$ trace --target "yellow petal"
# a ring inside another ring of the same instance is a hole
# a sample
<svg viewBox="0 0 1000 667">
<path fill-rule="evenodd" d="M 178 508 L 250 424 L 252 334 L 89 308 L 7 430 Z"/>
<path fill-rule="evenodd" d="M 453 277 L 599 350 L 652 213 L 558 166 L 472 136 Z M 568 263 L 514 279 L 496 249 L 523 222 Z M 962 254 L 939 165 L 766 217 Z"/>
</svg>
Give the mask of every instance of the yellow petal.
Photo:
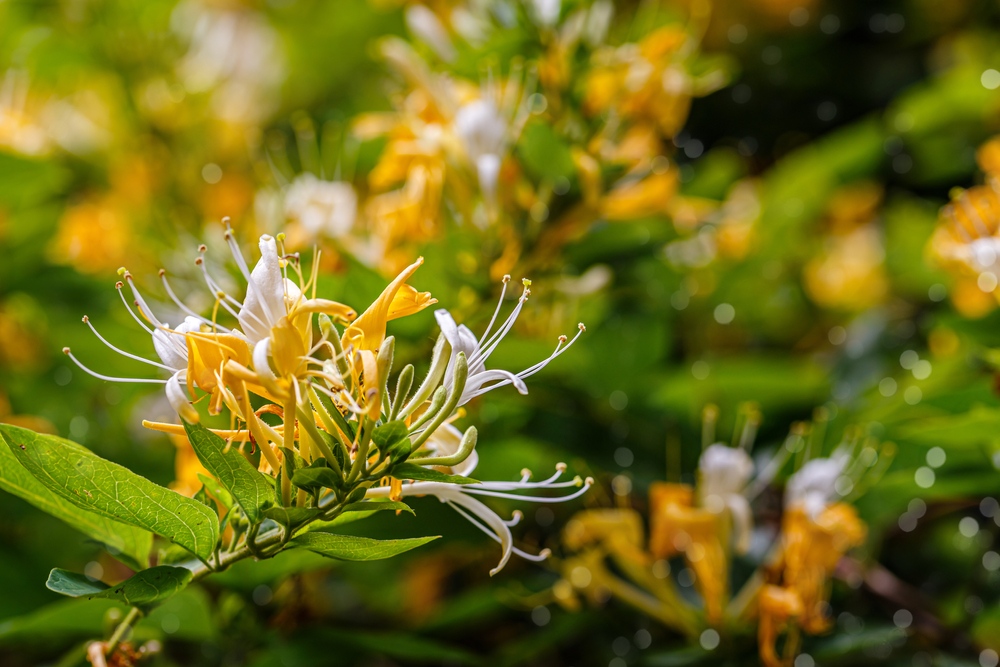
<svg viewBox="0 0 1000 667">
<path fill-rule="evenodd" d="M 364 350 L 374 351 L 379 348 L 385 337 L 386 322 L 390 319 L 390 311 L 398 293 L 423 262 L 422 257 L 403 270 L 385 289 L 382 293 L 354 323 L 347 327 L 342 338 L 342 343 L 345 349 L 352 345 L 355 351 Z M 429 296 L 424 301 L 424 306 L 431 304 Z"/>
<path fill-rule="evenodd" d="M 438 302 L 431 296 L 430 292 L 419 292 L 414 288 L 408 284 L 404 284 L 393 298 L 388 311 L 387 320 L 392 320 L 419 312 L 425 308 Z"/>
</svg>

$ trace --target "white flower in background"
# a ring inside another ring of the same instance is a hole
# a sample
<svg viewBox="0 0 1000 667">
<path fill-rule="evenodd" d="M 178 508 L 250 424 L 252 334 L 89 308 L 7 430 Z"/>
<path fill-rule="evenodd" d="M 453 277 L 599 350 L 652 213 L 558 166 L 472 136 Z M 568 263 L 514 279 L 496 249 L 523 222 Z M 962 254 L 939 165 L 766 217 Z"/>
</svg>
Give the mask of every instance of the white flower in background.
<svg viewBox="0 0 1000 667">
<path fill-rule="evenodd" d="M 285 195 L 284 208 L 286 216 L 290 219 L 298 221 L 309 235 L 314 238 L 324 236 L 338 239 L 348 234 L 354 226 L 357 215 L 357 195 L 352 185 L 346 182 L 322 180 L 311 173 L 306 173 L 297 177 L 288 187 Z"/>
<path fill-rule="evenodd" d="M 536 23 L 539 27 L 550 28 L 554 26 L 558 20 L 561 9 L 561 0 L 530 0 L 530 4 L 532 16 Z"/>
<path fill-rule="evenodd" d="M 213 90 L 212 103 L 215 114 L 219 117 L 234 122 L 256 122 L 266 117 L 276 106 L 277 93 L 285 75 L 284 56 L 277 33 L 260 13 L 246 9 L 225 9 L 197 0 L 185 0 L 175 10 L 171 21 L 175 32 L 188 40 L 189 49 L 178 65 L 178 72 L 188 91 L 196 93 Z"/>
<path fill-rule="evenodd" d="M 785 504 L 789 507 L 803 509 L 810 517 L 816 517 L 830 504 L 838 500 L 842 496 L 837 489 L 838 482 L 845 473 L 850 460 L 850 455 L 844 451 L 833 452 L 829 458 L 819 458 L 808 461 L 788 479 L 785 492 Z"/>
<path fill-rule="evenodd" d="M 521 511 L 516 511 L 511 520 L 504 520 L 478 497 L 490 497 L 529 502 L 554 503 L 571 501 L 583 495 L 593 483 L 593 479 L 582 480 L 578 477 L 562 483 L 558 481 L 567 468 L 560 462 L 554 475 L 540 482 L 530 482 L 531 471 L 523 470 L 521 479 L 516 482 L 480 482 L 473 484 L 457 484 L 438 482 L 420 482 L 404 483 L 399 492 L 400 497 L 417 496 L 434 496 L 451 507 L 474 525 L 501 545 L 503 555 L 498 565 L 490 572 L 491 576 L 500 572 L 507 563 L 512 554 L 537 562 L 546 559 L 550 553 L 546 548 L 537 554 L 531 554 L 513 546 L 513 538 L 510 528 L 518 523 L 522 517 Z M 577 491 L 565 496 L 550 497 L 521 495 L 516 492 L 571 488 L 580 487 Z M 365 498 L 388 497 L 392 494 L 392 487 L 386 486 L 369 489 Z"/>
<path fill-rule="evenodd" d="M 501 309 L 510 277 L 505 275 L 498 305 L 484 334 L 479 340 L 466 325 L 457 325 L 451 314 L 445 309 L 435 310 L 435 316 L 445 338 L 451 346 L 451 355 L 444 379 L 444 386 L 450 391 L 454 383 L 454 376 L 458 353 L 464 353 L 468 364 L 468 378 L 460 400 L 459 406 L 493 389 L 511 384 L 522 394 L 527 394 L 527 388 L 523 380 L 538 372 L 568 349 L 585 330 L 584 324 L 579 324 L 577 334 L 570 340 L 565 336 L 561 336 L 555 349 L 548 357 L 519 373 L 498 369 L 490 370 L 486 368 L 486 361 L 506 335 L 510 332 L 530 294 L 530 281 L 524 280 L 524 289 L 514 308 L 505 321 L 491 334 L 494 324 Z"/>
<path fill-rule="evenodd" d="M 506 153 L 509 139 L 509 124 L 491 100 L 487 99 L 478 99 L 462 106 L 455 117 L 455 131 L 462 142 L 468 156 L 476 168 L 480 185 L 487 199 L 492 201 L 495 197 L 500 168 L 503 158 Z"/>
<path fill-rule="evenodd" d="M 733 518 L 737 550 L 741 552 L 749 550 L 753 519 L 750 504 L 744 493 L 754 471 L 754 464 L 747 452 L 741 448 L 731 447 L 721 443 L 717 443 L 706 447 L 699 461 L 699 476 L 698 490 L 702 506 L 711 511 L 717 513 L 728 511 Z"/>
<path fill-rule="evenodd" d="M 428 8 L 418 3 L 407 7 L 405 11 L 405 19 L 408 29 L 414 36 L 433 50 L 438 57 L 447 62 L 453 61 L 456 56 L 455 48 L 448 34 L 447 30 L 436 15 Z"/>
</svg>

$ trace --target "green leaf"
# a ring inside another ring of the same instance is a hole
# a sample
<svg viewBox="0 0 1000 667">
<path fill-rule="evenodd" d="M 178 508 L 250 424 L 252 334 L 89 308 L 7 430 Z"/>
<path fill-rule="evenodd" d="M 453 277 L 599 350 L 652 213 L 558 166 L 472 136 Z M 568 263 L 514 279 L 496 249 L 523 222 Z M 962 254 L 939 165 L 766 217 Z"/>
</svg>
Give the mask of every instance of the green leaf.
<svg viewBox="0 0 1000 667">
<path fill-rule="evenodd" d="M 392 469 L 391 475 L 398 479 L 437 482 L 457 484 L 476 484 L 480 482 L 474 479 L 458 475 L 447 474 L 430 468 L 423 467 L 414 463 L 406 462 L 395 465 Z"/>
<path fill-rule="evenodd" d="M 55 592 L 74 598 L 105 598 L 120 601 L 132 606 L 144 607 L 168 598 L 185 588 L 191 580 L 192 572 L 185 568 L 169 566 L 157 566 L 137 573 L 127 580 L 113 587 L 98 581 L 92 581 L 84 575 L 56 568 L 52 570 L 46 583 L 46 587 Z"/>
<path fill-rule="evenodd" d="M 197 476 L 209 493 L 209 494 L 229 510 L 236 504 L 234 499 L 230 493 L 215 479 L 207 475 L 197 473 Z"/>
<path fill-rule="evenodd" d="M 322 459 L 315 461 L 314 465 L 298 469 L 293 474 L 291 480 L 292 484 L 298 487 L 311 492 L 323 488 L 339 488 L 343 482 L 343 478 L 330 468 L 326 466 Z"/>
<path fill-rule="evenodd" d="M 105 545 L 111 553 L 137 569 L 148 567 L 148 560 L 152 545 L 152 533 L 137 527 L 121 523 L 74 505 L 68 505 L 56 494 L 36 479 L 25 466 L 21 465 L 10 449 L 0 444 L 0 488 L 23 499 L 45 512 L 63 521 L 93 539 Z M 0 438 L 10 443 L 19 442 L 36 434 L 28 430 L 0 423 Z M 69 441 L 62 441 L 69 447 L 80 447 Z"/>
<path fill-rule="evenodd" d="M 392 557 L 423 545 L 439 537 L 435 536 L 416 538 L 383 540 L 354 536 L 315 532 L 310 532 L 291 539 L 290 545 L 304 548 L 324 556 L 340 560 L 357 561 L 379 560 Z"/>
<path fill-rule="evenodd" d="M 405 511 L 415 515 L 414 511 L 407 503 L 392 501 L 362 501 L 348 504 L 342 508 L 342 512 L 364 512 L 386 510 Z"/>
<path fill-rule="evenodd" d="M 321 508 L 286 507 L 269 507 L 262 512 L 264 516 L 285 526 L 292 528 L 296 527 L 312 519 L 324 512 Z"/>
<path fill-rule="evenodd" d="M 61 497 L 79 507 L 160 535 L 186 548 L 204 560 L 211 556 L 219 539 L 219 525 L 216 513 L 197 501 L 155 484 L 123 467 L 101 458 L 84 448 L 61 439 L 20 429 L 12 436 L 9 428 L 4 431 L 6 443 L 17 459 L 43 484 Z"/>
<path fill-rule="evenodd" d="M 372 439 L 383 455 L 395 460 L 404 459 L 409 456 L 412 446 L 407 426 L 403 420 L 395 420 L 378 426 L 372 433 Z"/>
<path fill-rule="evenodd" d="M 228 490 L 243 509 L 248 519 L 254 524 L 260 521 L 262 509 L 270 504 L 273 490 L 270 480 L 256 469 L 235 447 L 227 447 L 224 440 L 201 425 L 185 424 L 185 429 L 194 450 L 202 464 L 218 479 L 223 487 Z"/>
</svg>

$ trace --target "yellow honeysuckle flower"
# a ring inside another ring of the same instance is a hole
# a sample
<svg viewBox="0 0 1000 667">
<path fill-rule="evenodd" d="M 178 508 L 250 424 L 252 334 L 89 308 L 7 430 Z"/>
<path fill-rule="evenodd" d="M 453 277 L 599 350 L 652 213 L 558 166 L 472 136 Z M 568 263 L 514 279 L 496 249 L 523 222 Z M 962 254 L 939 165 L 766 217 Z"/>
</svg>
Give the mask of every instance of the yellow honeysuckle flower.
<svg viewBox="0 0 1000 667">
<path fill-rule="evenodd" d="M 436 299 L 432 298 L 429 292 L 418 292 L 405 284 L 423 263 L 422 256 L 405 269 L 389 284 L 378 298 L 350 325 L 346 328 L 342 340 L 342 345 L 346 350 L 349 346 L 358 351 L 365 350 L 372 351 L 378 349 L 385 337 L 386 323 L 391 319 L 415 313 L 435 303 Z"/>
<path fill-rule="evenodd" d="M 758 624 L 758 641 L 761 660 L 765 667 L 790 667 L 798 653 L 799 637 L 795 621 L 803 614 L 803 604 L 797 593 L 793 590 L 772 585 L 764 585 L 758 594 L 759 619 Z M 778 656 L 776 644 L 780 635 L 788 632 L 782 656 Z"/>
<path fill-rule="evenodd" d="M 997 290 L 1000 273 L 1000 193 L 997 189 L 995 177 L 991 176 L 989 184 L 958 191 L 953 195 L 951 203 L 943 208 L 939 217 L 939 223 L 928 243 L 928 253 L 957 279 L 951 293 L 952 301 L 963 314 L 970 317 L 982 316 L 996 307 L 1000 294 Z"/>
<path fill-rule="evenodd" d="M 696 584 L 703 599 L 708 622 L 714 625 L 721 621 L 724 606 L 728 597 L 728 578 L 729 562 L 722 539 L 725 528 L 719 514 L 694 506 L 694 489 L 687 485 L 658 482 L 650 485 L 650 538 L 649 549 L 655 558 L 670 558 L 682 553 L 695 574 Z"/>
</svg>

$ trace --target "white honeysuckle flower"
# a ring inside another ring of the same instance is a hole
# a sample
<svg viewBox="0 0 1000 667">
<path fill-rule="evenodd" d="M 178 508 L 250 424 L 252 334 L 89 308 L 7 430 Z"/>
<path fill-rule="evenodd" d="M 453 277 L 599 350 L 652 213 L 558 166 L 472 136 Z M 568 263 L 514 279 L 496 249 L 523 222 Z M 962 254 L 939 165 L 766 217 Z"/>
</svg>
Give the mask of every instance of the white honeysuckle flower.
<svg viewBox="0 0 1000 667">
<path fill-rule="evenodd" d="M 167 400 L 173 409 L 187 421 L 197 422 L 200 417 L 192 405 L 185 388 L 187 379 L 188 353 L 185 337 L 187 333 L 200 331 L 204 320 L 190 315 L 176 328 L 171 328 L 169 323 L 160 321 L 135 287 L 131 274 L 126 271 L 124 275 L 135 297 L 135 305 L 152 325 L 153 329 L 146 325 L 129 306 L 122 292 L 123 282 L 118 282 L 116 286 L 126 307 L 134 319 L 151 337 L 155 352 L 161 361 L 157 362 L 125 351 L 114 345 L 100 334 L 87 316 L 83 316 L 83 321 L 101 342 L 120 355 L 167 371 L 171 376 L 166 380 L 151 378 L 123 378 L 108 376 L 94 371 L 83 365 L 67 347 L 62 350 L 79 368 L 96 378 L 113 382 L 163 384 Z"/>
<path fill-rule="evenodd" d="M 507 319 L 491 334 L 493 326 L 502 307 L 507 285 L 511 278 L 505 275 L 499 302 L 489 325 L 481 338 L 477 339 L 470 329 L 464 325 L 458 325 L 446 309 L 435 310 L 435 317 L 443 335 L 451 347 L 451 355 L 445 374 L 444 385 L 450 392 L 453 385 L 457 356 L 460 352 L 465 354 L 468 367 L 468 378 L 459 402 L 459 406 L 493 389 L 511 384 L 522 394 L 526 394 L 528 390 L 523 380 L 538 372 L 572 346 L 585 330 L 583 323 L 578 325 L 578 332 L 571 340 L 561 335 L 555 350 L 545 359 L 518 373 L 497 369 L 490 370 L 486 368 L 486 361 L 514 325 L 530 293 L 530 281 L 524 280 L 525 288 Z"/>
<path fill-rule="evenodd" d="M 251 272 L 247 270 L 247 265 L 231 233 L 227 233 L 227 237 L 233 249 L 234 256 L 248 284 L 245 298 L 237 316 L 242 330 L 250 346 L 256 349 L 259 343 L 268 339 L 271 334 L 271 330 L 288 311 L 286 299 L 294 303 L 301 295 L 299 288 L 294 282 L 284 277 L 281 260 L 275 239 L 267 234 L 261 236 L 259 242 L 261 257 Z"/>
<path fill-rule="evenodd" d="M 447 457 L 455 455 L 460 449 L 463 436 L 463 432 L 451 424 L 445 423 L 433 432 L 425 444 L 426 449 L 436 457 Z M 477 466 L 479 459 L 478 454 L 474 448 L 465 460 L 449 469 L 449 473 L 463 476 L 470 476 Z"/>
<path fill-rule="evenodd" d="M 830 504 L 839 499 L 841 494 L 837 490 L 837 482 L 845 473 L 850 460 L 850 455 L 844 451 L 833 452 L 829 458 L 818 458 L 807 462 L 789 478 L 785 492 L 785 506 L 803 509 L 809 516 L 816 517 Z"/>
<path fill-rule="evenodd" d="M 304 173 L 296 178 L 288 187 L 285 195 L 284 208 L 286 217 L 298 221 L 311 237 L 327 236 L 333 238 L 339 238 L 346 235 L 353 229 L 357 215 L 357 195 L 352 185 L 346 182 L 323 180 L 310 173 Z"/>
<path fill-rule="evenodd" d="M 698 490 L 702 506 L 715 513 L 730 512 L 734 523 L 734 531 L 736 535 L 736 547 L 738 551 L 745 552 L 749 549 L 753 522 L 752 511 L 748 500 L 744 493 L 754 471 L 754 464 L 748 453 L 741 448 L 731 447 L 721 443 L 717 443 L 706 447 L 699 460 L 699 476 Z"/>
<path fill-rule="evenodd" d="M 480 482 L 473 484 L 457 484 L 438 482 L 418 482 L 404 483 L 399 492 L 400 497 L 415 496 L 433 496 L 448 505 L 501 545 L 502 555 L 499 565 L 490 571 L 491 577 L 500 572 L 513 554 L 535 562 L 543 561 L 551 553 L 546 548 L 538 554 L 531 554 L 514 547 L 510 528 L 518 523 L 523 515 L 517 510 L 511 520 L 505 520 L 477 497 L 493 497 L 511 500 L 542 503 L 555 503 L 571 501 L 583 495 L 593 483 L 592 477 L 582 481 L 579 477 L 563 482 L 558 481 L 566 469 L 565 464 L 559 463 L 555 474 L 548 479 L 538 482 L 530 482 L 531 471 L 523 470 L 521 479 L 516 482 Z M 565 496 L 552 497 L 519 495 L 517 491 L 531 491 L 580 487 L 577 491 Z M 392 493 L 392 487 L 385 486 L 367 490 L 366 498 L 389 497 Z"/>
<path fill-rule="evenodd" d="M 550 28 L 554 26 L 558 20 L 561 9 L 561 0 L 530 0 L 533 17 L 537 24 L 541 27 L 546 28 Z"/>
<path fill-rule="evenodd" d="M 407 7 L 405 11 L 405 19 L 408 29 L 414 36 L 433 50 L 444 62 L 452 62 L 456 56 L 456 51 L 445 27 L 434 12 L 425 6 L 418 4 L 414 4 Z"/>
<path fill-rule="evenodd" d="M 454 121 L 455 131 L 461 141 L 470 160 L 476 167 L 479 182 L 486 198 L 492 201 L 495 197 L 501 164 L 510 140 L 510 122 L 490 99 L 478 99 L 465 104 L 458 110 Z"/>
</svg>

